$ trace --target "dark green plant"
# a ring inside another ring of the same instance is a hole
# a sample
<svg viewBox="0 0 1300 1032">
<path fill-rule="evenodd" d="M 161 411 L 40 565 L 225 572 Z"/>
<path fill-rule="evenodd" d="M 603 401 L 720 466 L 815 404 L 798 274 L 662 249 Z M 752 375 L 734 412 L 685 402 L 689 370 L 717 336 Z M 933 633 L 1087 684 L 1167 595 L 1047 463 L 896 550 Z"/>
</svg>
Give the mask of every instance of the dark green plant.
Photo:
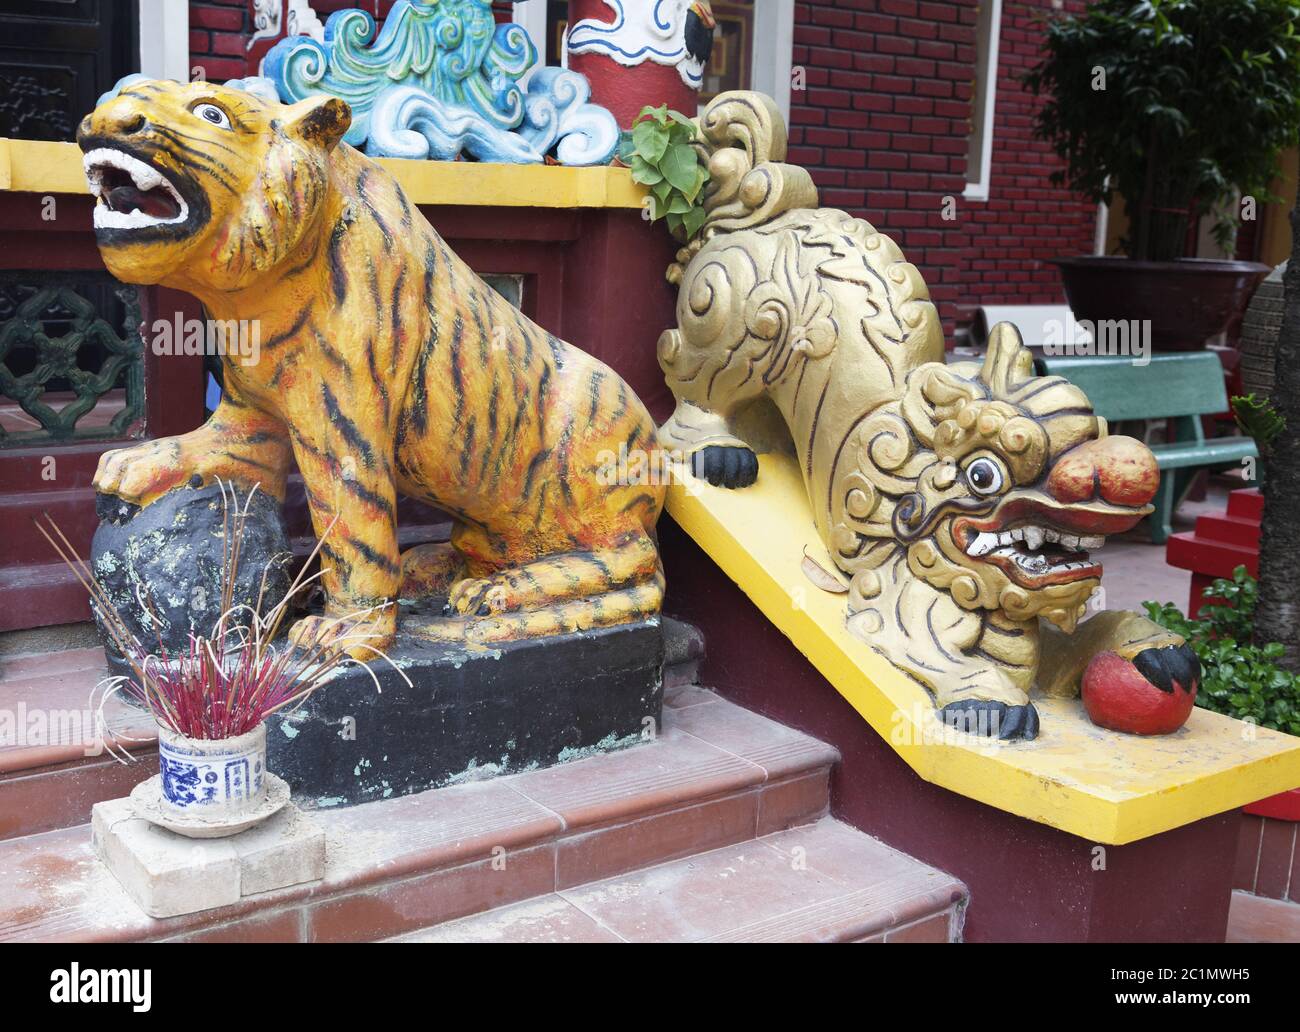
<svg viewBox="0 0 1300 1032">
<path fill-rule="evenodd" d="M 1300 137 L 1300 6 L 1288 0 L 1096 0 L 1081 14 L 1047 19 L 1044 59 L 1022 79 L 1031 92 L 1047 96 L 1036 117 L 1036 131 L 1065 161 L 1066 169 L 1052 177 L 1096 201 L 1109 201 L 1116 192 L 1125 199 L 1133 232 L 1124 249 L 1134 259 L 1171 260 L 1182 256 L 1189 220 L 1217 210 L 1221 213 L 1214 235 L 1228 251 L 1236 237 L 1235 192 L 1262 202 L 1274 199 L 1267 190 L 1277 171 L 1277 157 Z"/>
<path fill-rule="evenodd" d="M 1285 420 L 1268 399 L 1259 399 L 1253 392 L 1243 396 L 1233 396 L 1230 400 L 1231 408 L 1236 422 L 1243 432 L 1254 439 L 1259 449 L 1260 455 L 1266 459 L 1270 456 L 1272 444 L 1285 427 Z"/>
<path fill-rule="evenodd" d="M 1203 594 L 1217 604 L 1203 607 L 1199 619 L 1188 619 L 1173 603 L 1143 602 L 1150 619 L 1186 639 L 1196 652 L 1202 665 L 1202 679 L 1195 702 L 1198 706 L 1287 733 L 1300 736 L 1300 678 L 1277 664 L 1284 651 L 1281 644 L 1271 643 L 1260 646 L 1252 644 L 1258 584 L 1243 566 L 1238 566 L 1231 579 L 1217 578 Z"/>
<path fill-rule="evenodd" d="M 630 167 L 633 180 L 649 187 L 648 210 L 652 220 L 665 219 L 670 231 L 683 243 L 689 241 L 704 224 L 706 216 L 702 201 L 703 188 L 709 177 L 698 150 L 692 145 L 698 135 L 698 129 L 690 119 L 662 104 L 659 108 L 646 106 L 634 121 L 630 131 L 623 134 L 618 153 L 619 160 Z"/>
</svg>

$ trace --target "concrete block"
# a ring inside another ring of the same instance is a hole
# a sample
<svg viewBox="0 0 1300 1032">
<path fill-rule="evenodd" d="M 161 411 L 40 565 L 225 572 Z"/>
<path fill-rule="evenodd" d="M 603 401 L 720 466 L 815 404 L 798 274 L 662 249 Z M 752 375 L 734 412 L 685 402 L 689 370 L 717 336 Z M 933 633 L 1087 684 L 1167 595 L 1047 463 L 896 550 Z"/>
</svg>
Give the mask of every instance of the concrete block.
<svg viewBox="0 0 1300 1032">
<path fill-rule="evenodd" d="M 324 831 L 294 805 L 290 804 L 262 824 L 225 840 L 232 845 L 240 861 L 241 895 L 246 896 L 294 884 L 321 879 L 324 875 L 326 842 Z"/>
<path fill-rule="evenodd" d="M 153 918 L 171 917 L 235 903 L 240 899 L 240 861 L 231 843 L 223 839 L 200 840 L 184 838 L 136 817 L 128 798 L 96 803 L 92 809 L 92 841 L 96 851 L 130 896 Z"/>
<path fill-rule="evenodd" d="M 228 838 L 193 839 L 165 830 L 135 816 L 131 801 L 125 798 L 95 804 L 92 810 L 92 843 L 94 850 L 135 902 L 153 918 L 166 918 L 237 903 L 241 897 L 321 878 L 324 872 L 325 833 L 291 803 L 263 824 Z"/>
</svg>

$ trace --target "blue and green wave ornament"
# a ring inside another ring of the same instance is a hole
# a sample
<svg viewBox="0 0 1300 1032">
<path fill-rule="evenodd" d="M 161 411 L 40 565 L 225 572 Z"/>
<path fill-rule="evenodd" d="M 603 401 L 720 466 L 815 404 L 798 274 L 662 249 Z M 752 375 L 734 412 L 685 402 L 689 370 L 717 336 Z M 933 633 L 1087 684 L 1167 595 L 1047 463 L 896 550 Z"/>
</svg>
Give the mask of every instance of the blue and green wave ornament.
<svg viewBox="0 0 1300 1032">
<path fill-rule="evenodd" d="M 290 103 L 322 94 L 340 97 L 350 105 L 354 120 L 344 139 L 372 156 L 421 157 L 449 160 L 463 154 L 481 161 L 542 162 L 550 150 L 576 159 L 569 164 L 606 164 L 617 147 L 618 129 L 611 113 L 586 101 L 588 92 L 571 81 L 572 72 L 558 77 L 540 68 L 526 94 L 518 81 L 537 61 L 537 50 L 521 25 L 494 23 L 490 0 L 398 0 L 376 36 L 376 20 L 366 11 L 355 9 L 336 11 L 326 22 L 323 44 L 305 35 L 281 40 L 267 53 L 262 73 L 273 81 L 282 101 Z M 537 116 L 548 106 L 556 108 L 560 137 L 536 132 Z M 573 142 L 561 137 L 575 133 Z"/>
</svg>

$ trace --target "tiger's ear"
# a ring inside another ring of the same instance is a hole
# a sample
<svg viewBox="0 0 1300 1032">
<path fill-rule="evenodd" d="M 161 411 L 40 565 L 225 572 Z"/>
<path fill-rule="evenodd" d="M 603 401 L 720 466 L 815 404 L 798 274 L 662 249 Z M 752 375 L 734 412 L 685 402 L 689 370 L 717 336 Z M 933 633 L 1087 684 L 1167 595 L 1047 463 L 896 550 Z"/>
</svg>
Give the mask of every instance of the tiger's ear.
<svg viewBox="0 0 1300 1032">
<path fill-rule="evenodd" d="M 351 125 L 351 111 L 349 105 L 341 99 L 327 96 L 318 96 L 300 102 L 289 107 L 285 121 L 286 132 L 319 145 L 326 151 L 333 149 Z"/>
</svg>

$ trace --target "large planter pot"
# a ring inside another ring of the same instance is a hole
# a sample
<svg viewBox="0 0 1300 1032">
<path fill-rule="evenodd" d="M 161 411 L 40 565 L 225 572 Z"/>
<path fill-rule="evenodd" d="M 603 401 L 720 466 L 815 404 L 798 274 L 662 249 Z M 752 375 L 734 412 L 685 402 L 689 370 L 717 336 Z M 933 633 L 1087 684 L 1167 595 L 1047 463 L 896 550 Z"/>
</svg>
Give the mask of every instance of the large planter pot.
<svg viewBox="0 0 1300 1032">
<path fill-rule="evenodd" d="M 260 723 L 254 730 L 233 738 L 213 740 L 192 739 L 160 726 L 158 732 L 160 774 L 141 784 L 130 794 L 138 816 L 168 830 L 196 838 L 222 837 L 238 833 L 263 821 L 283 807 L 290 796 L 285 782 L 266 771 L 266 726 Z"/>
<path fill-rule="evenodd" d="M 1261 263 L 1212 259 L 1184 259 L 1168 262 L 1138 261 L 1120 257 L 1082 256 L 1052 260 L 1059 267 L 1067 298 L 1076 319 L 1094 324 L 1116 320 L 1149 329 L 1152 349 L 1159 351 L 1199 350 L 1216 334 L 1227 333 L 1228 343 L 1235 344 L 1244 310 L 1258 284 L 1271 270 Z"/>
</svg>

